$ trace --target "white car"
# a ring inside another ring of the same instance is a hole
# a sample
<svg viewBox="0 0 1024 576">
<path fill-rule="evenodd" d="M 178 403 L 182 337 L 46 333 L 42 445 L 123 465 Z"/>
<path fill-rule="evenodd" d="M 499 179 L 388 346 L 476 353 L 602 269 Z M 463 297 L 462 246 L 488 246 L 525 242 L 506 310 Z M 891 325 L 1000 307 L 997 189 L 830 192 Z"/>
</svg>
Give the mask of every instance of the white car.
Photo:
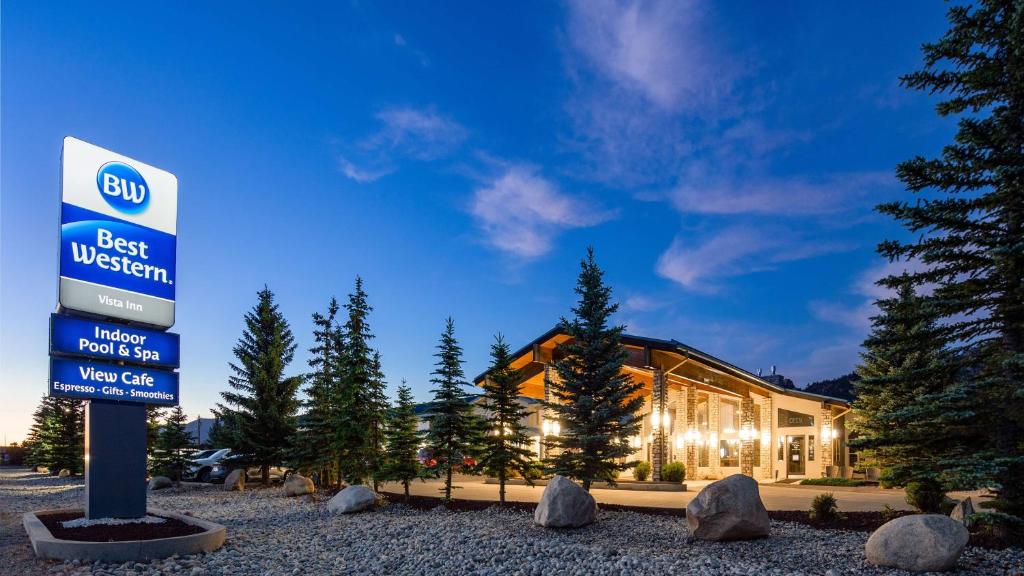
<svg viewBox="0 0 1024 576">
<path fill-rule="evenodd" d="M 186 478 L 195 480 L 201 482 L 209 482 L 211 479 L 211 472 L 216 465 L 226 456 L 232 452 L 227 448 L 221 448 L 222 449 L 205 450 L 194 455 L 191 460 L 185 473 Z"/>
</svg>

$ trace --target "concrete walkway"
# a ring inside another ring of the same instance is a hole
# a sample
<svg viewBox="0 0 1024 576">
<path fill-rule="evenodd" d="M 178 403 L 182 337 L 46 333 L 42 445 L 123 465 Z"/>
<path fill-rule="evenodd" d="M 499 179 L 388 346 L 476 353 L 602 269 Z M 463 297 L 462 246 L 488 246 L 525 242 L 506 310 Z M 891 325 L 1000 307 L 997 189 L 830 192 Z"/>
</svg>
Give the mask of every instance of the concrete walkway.
<svg viewBox="0 0 1024 576">
<path fill-rule="evenodd" d="M 840 511 L 881 511 L 887 504 L 895 509 L 913 509 L 906 503 L 904 491 L 869 488 L 860 488 L 855 491 L 819 487 L 815 490 L 807 486 L 798 487 L 784 485 L 760 484 L 760 495 L 768 510 L 809 510 L 814 496 L 823 492 L 833 492 L 837 498 Z M 707 482 L 700 482 L 690 486 L 688 492 L 655 492 L 602 489 L 595 489 L 591 491 L 598 503 L 669 508 L 684 508 Z M 498 485 L 485 484 L 482 478 L 462 477 L 453 482 L 453 498 L 475 500 L 498 501 Z M 538 502 L 544 487 L 510 485 L 506 487 L 506 498 L 513 501 L 526 502 Z M 443 483 L 439 480 L 429 480 L 424 482 L 416 481 L 410 487 L 411 494 L 421 496 L 439 496 Z M 402 485 L 388 483 L 383 488 L 387 492 L 402 493 Z"/>
</svg>

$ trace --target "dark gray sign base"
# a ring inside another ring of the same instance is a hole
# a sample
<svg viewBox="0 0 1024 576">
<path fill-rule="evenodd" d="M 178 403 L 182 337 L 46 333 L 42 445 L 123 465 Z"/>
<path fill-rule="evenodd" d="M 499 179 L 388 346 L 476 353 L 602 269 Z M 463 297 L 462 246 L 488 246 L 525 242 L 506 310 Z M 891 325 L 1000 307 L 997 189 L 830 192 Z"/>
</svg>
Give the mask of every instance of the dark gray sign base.
<svg viewBox="0 0 1024 576">
<path fill-rule="evenodd" d="M 122 403 L 100 400 L 90 400 L 87 404 L 85 414 L 85 514 L 88 519 L 109 518 L 139 518 L 146 516 L 146 412 L 144 404 Z"/>
</svg>

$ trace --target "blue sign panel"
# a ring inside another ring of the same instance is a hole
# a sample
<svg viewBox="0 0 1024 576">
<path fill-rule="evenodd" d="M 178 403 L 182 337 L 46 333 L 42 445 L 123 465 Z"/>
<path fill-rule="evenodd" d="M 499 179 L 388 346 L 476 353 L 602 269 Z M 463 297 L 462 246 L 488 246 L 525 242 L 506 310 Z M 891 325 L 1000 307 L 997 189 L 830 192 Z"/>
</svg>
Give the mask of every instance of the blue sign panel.
<svg viewBox="0 0 1024 576">
<path fill-rule="evenodd" d="M 50 354 L 81 356 L 172 368 L 179 367 L 179 338 L 177 334 L 143 329 L 54 314 L 51 318 Z"/>
<path fill-rule="evenodd" d="M 102 362 L 52 357 L 50 365 L 50 395 L 82 399 L 98 399 L 151 404 L 178 405 L 179 389 L 178 373 L 149 368 L 118 365 Z"/>
</svg>

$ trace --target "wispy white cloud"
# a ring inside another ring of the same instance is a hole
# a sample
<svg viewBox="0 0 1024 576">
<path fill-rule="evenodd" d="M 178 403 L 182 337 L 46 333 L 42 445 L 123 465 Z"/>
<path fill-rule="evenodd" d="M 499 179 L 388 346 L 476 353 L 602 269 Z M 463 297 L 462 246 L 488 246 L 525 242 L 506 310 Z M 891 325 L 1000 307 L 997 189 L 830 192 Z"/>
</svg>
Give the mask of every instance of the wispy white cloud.
<svg viewBox="0 0 1024 576">
<path fill-rule="evenodd" d="M 611 213 L 596 208 L 587 200 L 561 192 L 555 184 L 538 175 L 535 168 L 524 165 L 510 165 L 505 167 L 500 175 L 475 190 L 469 210 L 489 245 L 521 259 L 532 259 L 543 255 L 550 251 L 554 237 L 562 230 L 595 225 L 611 217 Z"/>
<path fill-rule="evenodd" d="M 457 150 L 468 136 L 468 132 L 461 124 L 431 110 L 408 107 L 393 107 L 382 110 L 375 115 L 381 127 L 372 134 L 347 147 L 345 152 L 338 154 L 338 165 L 343 174 L 359 183 L 372 182 L 396 170 L 400 160 L 432 161 L 445 157 Z"/>
<path fill-rule="evenodd" d="M 781 229 L 737 225 L 718 230 L 708 237 L 698 238 L 692 234 L 678 236 L 659 258 L 656 268 L 658 274 L 694 291 L 710 292 L 718 289 L 718 281 L 725 278 L 773 269 L 780 263 L 804 259 L 850 249 L 848 245 L 832 242 L 808 242 L 804 239 Z"/>
</svg>

